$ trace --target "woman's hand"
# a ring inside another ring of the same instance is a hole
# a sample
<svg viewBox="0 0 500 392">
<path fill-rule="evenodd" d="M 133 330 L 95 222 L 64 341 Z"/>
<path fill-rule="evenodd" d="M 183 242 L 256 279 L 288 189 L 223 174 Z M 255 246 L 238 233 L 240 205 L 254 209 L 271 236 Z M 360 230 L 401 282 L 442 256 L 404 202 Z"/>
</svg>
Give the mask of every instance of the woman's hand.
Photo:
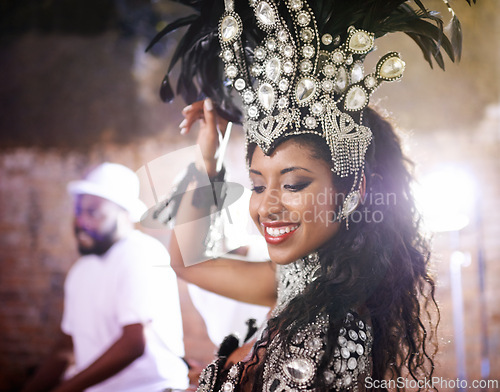
<svg viewBox="0 0 500 392">
<path fill-rule="evenodd" d="M 180 125 L 181 130 L 181 134 L 187 134 L 195 122 L 200 120 L 200 127 L 198 135 L 197 142 L 200 147 L 205 167 L 209 177 L 213 177 L 217 174 L 216 169 L 216 160 L 215 156 L 219 143 L 219 131 L 223 136 L 228 122 L 217 114 L 211 99 L 208 98 L 203 101 L 198 101 L 184 108 L 182 112 L 185 118 Z M 198 169 L 201 169 L 201 162 L 197 162 Z"/>
</svg>

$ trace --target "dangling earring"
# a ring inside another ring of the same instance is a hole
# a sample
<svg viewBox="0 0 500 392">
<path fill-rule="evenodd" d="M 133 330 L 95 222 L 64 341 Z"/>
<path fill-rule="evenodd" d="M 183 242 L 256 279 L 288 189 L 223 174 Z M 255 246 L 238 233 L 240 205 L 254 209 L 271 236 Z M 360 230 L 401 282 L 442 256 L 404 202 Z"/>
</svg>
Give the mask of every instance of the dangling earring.
<svg viewBox="0 0 500 392">
<path fill-rule="evenodd" d="M 349 221 L 348 217 L 355 211 L 361 202 L 361 194 L 365 192 L 365 187 L 366 179 L 364 175 L 364 168 L 362 169 L 360 177 L 356 173 L 352 188 L 344 200 L 341 210 L 339 212 L 339 222 L 341 222 L 344 218 L 346 222 L 346 229 L 349 230 Z M 358 182 L 358 178 L 360 179 Z"/>
<path fill-rule="evenodd" d="M 361 194 L 359 190 L 351 191 L 344 200 L 342 208 L 339 215 L 339 221 L 342 221 L 344 218 L 346 222 L 346 229 L 349 230 L 349 218 L 348 220 L 349 215 L 353 213 L 356 209 L 360 203 L 361 199 Z"/>
</svg>

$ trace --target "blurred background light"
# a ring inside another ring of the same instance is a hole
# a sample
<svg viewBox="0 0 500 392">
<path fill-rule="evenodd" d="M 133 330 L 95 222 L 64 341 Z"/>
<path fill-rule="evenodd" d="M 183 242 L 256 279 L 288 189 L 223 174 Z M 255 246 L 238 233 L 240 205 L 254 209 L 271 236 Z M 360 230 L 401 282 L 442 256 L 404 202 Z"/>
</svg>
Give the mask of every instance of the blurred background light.
<svg viewBox="0 0 500 392">
<path fill-rule="evenodd" d="M 428 231 L 435 232 L 458 231 L 462 229 L 468 225 L 472 218 L 477 195 L 477 184 L 471 172 L 460 166 L 446 165 L 424 176 L 414 188 L 414 192 L 418 208 L 422 214 L 424 219 L 424 226 Z"/>
</svg>

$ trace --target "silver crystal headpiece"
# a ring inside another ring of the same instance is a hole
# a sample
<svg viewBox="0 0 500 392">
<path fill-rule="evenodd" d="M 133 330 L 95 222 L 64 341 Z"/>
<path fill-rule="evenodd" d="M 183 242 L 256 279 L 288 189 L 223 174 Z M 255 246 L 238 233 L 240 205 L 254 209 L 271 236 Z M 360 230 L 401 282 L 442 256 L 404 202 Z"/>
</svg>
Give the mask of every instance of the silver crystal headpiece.
<svg viewBox="0 0 500 392">
<path fill-rule="evenodd" d="M 325 139 L 330 150 L 333 163 L 333 171 L 339 176 L 357 175 L 363 170 L 365 153 L 371 141 L 372 133 L 363 123 L 362 110 L 368 105 L 370 96 L 382 81 L 393 81 L 401 78 L 405 65 L 398 53 L 392 52 L 385 55 L 378 62 L 374 72 L 365 75 L 363 63 L 365 56 L 373 49 L 375 34 L 352 27 L 346 32 L 346 39 L 326 33 L 320 35 L 314 14 L 306 0 L 284 0 L 284 7 L 279 8 L 273 0 L 249 0 L 253 11 L 256 25 L 262 33 L 263 38 L 256 45 L 251 55 L 246 54 L 242 43 L 243 21 L 235 10 L 233 0 L 225 0 L 225 12 L 219 22 L 219 37 L 226 76 L 241 96 L 244 106 L 244 125 L 248 143 L 256 143 L 266 154 L 270 154 L 279 142 L 288 136 L 304 134 L 315 134 Z"/>
</svg>

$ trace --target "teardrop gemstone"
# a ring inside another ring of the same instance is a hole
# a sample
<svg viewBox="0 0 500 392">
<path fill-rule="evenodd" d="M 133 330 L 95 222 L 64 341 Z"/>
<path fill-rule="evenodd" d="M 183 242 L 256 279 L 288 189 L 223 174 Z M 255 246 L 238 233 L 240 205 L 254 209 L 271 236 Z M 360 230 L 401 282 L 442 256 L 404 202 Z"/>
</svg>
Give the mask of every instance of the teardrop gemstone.
<svg viewBox="0 0 500 392">
<path fill-rule="evenodd" d="M 297 85 L 296 90 L 296 99 L 297 99 L 299 103 L 304 103 L 314 95 L 316 88 L 316 83 L 311 79 L 306 77 L 306 78 L 301 79 Z"/>
<path fill-rule="evenodd" d="M 363 31 L 356 31 L 351 37 L 348 45 L 350 50 L 354 52 L 361 53 L 365 53 L 369 51 L 373 46 L 374 38 L 367 33 Z"/>
<path fill-rule="evenodd" d="M 360 193 L 357 191 L 348 195 L 348 196 L 344 204 L 344 208 L 342 212 L 344 216 L 346 216 L 352 213 L 357 207 L 360 201 Z"/>
<path fill-rule="evenodd" d="M 262 1 L 256 6 L 255 10 L 255 14 L 258 20 L 263 24 L 269 26 L 274 24 L 276 19 L 275 14 L 273 9 L 267 2 L 263 1 Z"/>
<path fill-rule="evenodd" d="M 396 55 L 381 59 L 382 63 L 376 68 L 380 71 L 378 73 L 380 77 L 385 80 L 393 80 L 397 79 L 401 77 L 404 71 L 405 67 L 405 62 L 400 58 Z"/>
<path fill-rule="evenodd" d="M 337 74 L 335 80 L 335 91 L 339 93 L 343 92 L 346 88 L 348 83 L 348 78 L 346 69 L 342 66 L 338 68 Z"/>
<path fill-rule="evenodd" d="M 365 107 L 368 102 L 368 95 L 364 89 L 358 86 L 353 86 L 348 92 L 346 96 L 345 103 L 345 109 L 355 111 L 360 110 Z"/>
<path fill-rule="evenodd" d="M 259 101 L 266 110 L 271 110 L 274 104 L 275 97 L 275 93 L 273 87 L 268 83 L 264 83 L 259 87 L 258 94 Z"/>
<path fill-rule="evenodd" d="M 266 64 L 266 75 L 269 79 L 275 83 L 278 81 L 281 73 L 281 64 L 280 60 L 276 57 L 272 57 Z"/>
<path fill-rule="evenodd" d="M 237 21 L 235 17 L 231 15 L 225 16 L 221 23 L 221 32 L 222 40 L 228 42 L 226 41 L 230 41 L 235 38 L 238 34 L 240 29 Z"/>
<path fill-rule="evenodd" d="M 357 83 L 363 79 L 363 67 L 361 63 L 360 62 L 356 62 L 353 66 L 351 70 L 351 83 Z"/>
</svg>

